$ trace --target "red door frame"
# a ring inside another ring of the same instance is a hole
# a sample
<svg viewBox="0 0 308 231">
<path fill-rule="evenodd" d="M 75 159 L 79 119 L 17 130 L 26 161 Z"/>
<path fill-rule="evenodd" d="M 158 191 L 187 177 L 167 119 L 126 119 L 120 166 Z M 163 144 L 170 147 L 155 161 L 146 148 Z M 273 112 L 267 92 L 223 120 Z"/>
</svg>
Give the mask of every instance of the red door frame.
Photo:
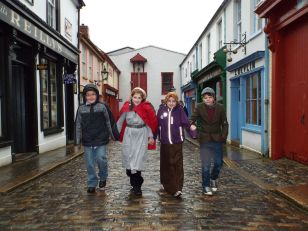
<svg viewBox="0 0 308 231">
<path fill-rule="evenodd" d="M 278 159 L 283 157 L 282 135 L 284 131 L 282 125 L 284 121 L 284 110 L 282 102 L 284 95 L 283 84 L 284 74 L 282 69 L 283 55 L 281 46 L 283 38 L 281 35 L 281 30 L 296 23 L 303 17 L 307 17 L 308 13 L 308 5 L 296 10 L 296 0 L 283 1 L 281 0 L 265 0 L 256 10 L 256 12 L 260 17 L 269 19 L 264 30 L 268 37 L 269 41 L 269 48 L 272 52 L 272 107 L 271 124 L 271 153 L 272 159 Z"/>
</svg>

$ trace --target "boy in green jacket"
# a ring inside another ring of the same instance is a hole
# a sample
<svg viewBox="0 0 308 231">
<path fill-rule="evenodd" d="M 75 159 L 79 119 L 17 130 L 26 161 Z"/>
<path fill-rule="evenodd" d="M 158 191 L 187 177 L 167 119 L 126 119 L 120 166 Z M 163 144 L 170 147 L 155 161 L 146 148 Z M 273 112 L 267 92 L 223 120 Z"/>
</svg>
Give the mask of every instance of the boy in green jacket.
<svg viewBox="0 0 308 231">
<path fill-rule="evenodd" d="M 226 141 L 228 133 L 228 123 L 223 105 L 215 102 L 215 93 L 213 89 L 209 87 L 207 87 L 202 90 L 201 94 L 203 103 L 198 104 L 190 119 L 193 124 L 199 119 L 200 124 L 200 128 L 198 131 L 199 135 L 200 149 L 200 155 L 202 162 L 202 183 L 203 191 L 205 195 L 213 195 L 213 192 L 217 191 L 217 181 L 223 162 L 223 144 Z M 211 166 L 212 160 L 215 164 L 211 170 Z M 194 126 L 195 130 L 197 128 Z"/>
</svg>

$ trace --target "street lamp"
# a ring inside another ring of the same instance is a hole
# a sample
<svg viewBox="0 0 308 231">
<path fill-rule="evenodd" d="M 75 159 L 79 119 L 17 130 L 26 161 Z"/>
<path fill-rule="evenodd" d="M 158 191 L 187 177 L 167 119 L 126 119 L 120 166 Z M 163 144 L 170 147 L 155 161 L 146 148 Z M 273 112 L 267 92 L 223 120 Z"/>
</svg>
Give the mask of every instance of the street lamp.
<svg viewBox="0 0 308 231">
<path fill-rule="evenodd" d="M 106 68 L 105 66 L 101 72 L 102 80 L 105 81 L 103 80 L 108 80 L 108 77 L 109 73 L 106 69 Z"/>
</svg>

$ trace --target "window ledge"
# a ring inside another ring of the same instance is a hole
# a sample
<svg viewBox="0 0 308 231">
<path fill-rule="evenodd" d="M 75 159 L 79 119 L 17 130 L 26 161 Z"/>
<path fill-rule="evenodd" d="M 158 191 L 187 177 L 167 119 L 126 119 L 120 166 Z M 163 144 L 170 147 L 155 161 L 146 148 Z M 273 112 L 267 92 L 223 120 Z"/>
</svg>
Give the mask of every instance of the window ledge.
<svg viewBox="0 0 308 231">
<path fill-rule="evenodd" d="M 259 134 L 261 134 L 261 127 L 257 126 L 251 126 L 247 125 L 249 126 L 242 127 L 242 131 L 243 130 Z"/>
<path fill-rule="evenodd" d="M 47 136 L 60 133 L 64 131 L 64 129 L 62 128 L 52 128 L 44 130 L 43 129 L 44 136 Z"/>
<path fill-rule="evenodd" d="M 254 39 L 260 35 L 260 33 L 261 35 L 263 31 L 261 30 L 259 30 L 251 34 L 249 40 L 247 41 L 250 41 Z"/>
<path fill-rule="evenodd" d="M 6 147 L 11 146 L 13 142 L 11 141 L 0 141 L 0 148 L 2 148 Z"/>
</svg>

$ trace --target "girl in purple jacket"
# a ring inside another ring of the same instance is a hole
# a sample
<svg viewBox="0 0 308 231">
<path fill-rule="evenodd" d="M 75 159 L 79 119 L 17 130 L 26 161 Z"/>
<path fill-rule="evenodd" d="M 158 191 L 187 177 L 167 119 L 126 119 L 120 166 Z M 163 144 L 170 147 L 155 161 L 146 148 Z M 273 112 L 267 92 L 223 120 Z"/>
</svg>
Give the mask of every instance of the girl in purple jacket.
<svg viewBox="0 0 308 231">
<path fill-rule="evenodd" d="M 169 193 L 176 197 L 180 197 L 182 195 L 182 191 L 184 178 L 183 161 L 182 144 L 184 140 L 184 128 L 189 129 L 191 125 L 184 111 L 182 106 L 179 104 L 178 97 L 175 92 L 169 92 L 165 98 L 165 104 L 162 104 L 159 109 L 157 115 L 159 128 L 158 131 L 158 136 L 160 140 L 160 180 L 164 190 Z"/>
</svg>

